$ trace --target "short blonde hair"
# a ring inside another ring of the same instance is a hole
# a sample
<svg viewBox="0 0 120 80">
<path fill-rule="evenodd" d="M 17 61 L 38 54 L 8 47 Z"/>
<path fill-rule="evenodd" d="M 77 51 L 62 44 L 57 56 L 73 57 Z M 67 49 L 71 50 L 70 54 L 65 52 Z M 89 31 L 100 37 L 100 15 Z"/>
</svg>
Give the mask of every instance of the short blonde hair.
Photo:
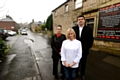
<svg viewBox="0 0 120 80">
<path fill-rule="evenodd" d="M 70 31 L 72 31 L 74 35 L 74 39 L 76 39 L 76 35 L 75 31 L 71 28 L 69 28 L 67 29 L 66 38 L 69 39 L 69 35 Z"/>
</svg>

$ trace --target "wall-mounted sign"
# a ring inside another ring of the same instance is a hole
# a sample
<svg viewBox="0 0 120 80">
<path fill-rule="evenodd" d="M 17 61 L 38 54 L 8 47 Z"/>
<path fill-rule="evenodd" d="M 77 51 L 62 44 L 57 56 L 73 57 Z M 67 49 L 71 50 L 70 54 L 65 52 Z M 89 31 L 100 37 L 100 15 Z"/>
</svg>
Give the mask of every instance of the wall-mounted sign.
<svg viewBox="0 0 120 80">
<path fill-rule="evenodd" d="M 120 3 L 118 4 L 117 4 L 105 7 L 100 9 L 99 14 L 99 18 L 98 29 L 97 36 L 98 38 L 102 38 L 111 40 L 115 40 L 120 41 Z"/>
<path fill-rule="evenodd" d="M 11 26 L 12 29 L 14 29 L 14 26 Z"/>
</svg>

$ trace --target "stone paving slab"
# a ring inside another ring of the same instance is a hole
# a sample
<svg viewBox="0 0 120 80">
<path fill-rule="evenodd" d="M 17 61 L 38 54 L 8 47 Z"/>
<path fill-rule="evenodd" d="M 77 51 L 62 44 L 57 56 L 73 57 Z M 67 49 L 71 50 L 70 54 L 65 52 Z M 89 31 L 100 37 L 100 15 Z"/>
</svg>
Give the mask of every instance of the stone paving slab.
<svg viewBox="0 0 120 80">
<path fill-rule="evenodd" d="M 115 66 L 120 67 L 120 58 L 112 56 L 109 56 L 104 59 L 102 60 L 104 61 Z"/>
</svg>

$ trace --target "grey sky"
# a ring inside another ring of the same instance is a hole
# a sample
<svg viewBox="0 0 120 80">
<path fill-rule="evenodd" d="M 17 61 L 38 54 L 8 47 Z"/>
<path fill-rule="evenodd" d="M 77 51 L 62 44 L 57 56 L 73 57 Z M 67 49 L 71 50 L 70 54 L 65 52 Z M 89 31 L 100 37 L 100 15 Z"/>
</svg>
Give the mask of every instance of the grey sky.
<svg viewBox="0 0 120 80">
<path fill-rule="evenodd" d="M 35 21 L 42 21 L 42 22 L 47 19 L 47 18 L 51 13 L 51 11 L 66 1 L 67 0 L 0 0 L 0 18 L 6 17 L 5 16 L 6 14 L 11 16 L 15 21 L 19 23 L 20 22 L 28 22 L 28 23 L 32 21 L 33 18 Z"/>
</svg>

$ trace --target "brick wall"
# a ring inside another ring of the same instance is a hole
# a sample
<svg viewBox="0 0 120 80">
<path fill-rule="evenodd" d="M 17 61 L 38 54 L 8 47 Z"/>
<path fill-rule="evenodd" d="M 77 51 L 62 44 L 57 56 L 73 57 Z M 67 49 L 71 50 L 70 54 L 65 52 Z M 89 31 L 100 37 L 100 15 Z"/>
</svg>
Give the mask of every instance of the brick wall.
<svg viewBox="0 0 120 80">
<path fill-rule="evenodd" d="M 15 29 L 11 27 L 14 26 L 15 28 L 15 22 L 5 22 L 1 21 L 0 24 L 0 28 L 3 28 L 9 30 L 13 30 Z"/>
</svg>

